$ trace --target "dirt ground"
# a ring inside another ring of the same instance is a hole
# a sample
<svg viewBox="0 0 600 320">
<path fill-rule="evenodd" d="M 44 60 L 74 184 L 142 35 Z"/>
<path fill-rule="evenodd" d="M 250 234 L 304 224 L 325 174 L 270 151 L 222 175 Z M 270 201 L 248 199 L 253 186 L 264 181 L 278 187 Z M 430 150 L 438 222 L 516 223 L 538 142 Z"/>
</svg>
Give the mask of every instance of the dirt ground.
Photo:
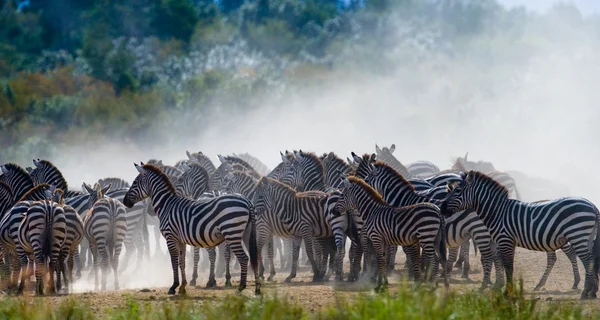
<svg viewBox="0 0 600 320">
<path fill-rule="evenodd" d="M 134 270 L 120 277 L 122 290 L 112 291 L 112 279 L 109 279 L 108 286 L 109 291 L 101 292 L 94 292 L 92 282 L 84 285 L 76 284 L 74 293 L 70 295 L 90 304 L 94 310 L 103 313 L 108 308 L 117 308 L 124 305 L 129 298 L 154 304 L 184 299 L 197 303 L 216 301 L 236 292 L 235 287 L 239 280 L 239 272 L 232 273 L 233 288 L 224 288 L 224 278 L 218 279 L 216 289 L 203 289 L 207 279 L 207 274 L 201 274 L 199 278 L 200 287 L 187 286 L 187 297 L 167 296 L 168 287 L 172 280 L 172 274 L 168 265 L 168 257 L 163 257 L 161 263 L 157 262 L 154 270 Z M 579 300 L 580 291 L 570 290 L 573 283 L 573 274 L 571 266 L 563 252 L 558 252 L 558 260 L 543 290 L 539 292 L 532 292 L 544 271 L 546 264 L 546 254 L 518 249 L 516 257 L 516 278 L 523 278 L 526 293 L 539 299 L 543 306 L 558 300 L 571 303 L 582 304 L 594 310 L 600 310 L 600 305 L 597 300 L 583 302 Z M 316 311 L 335 303 L 336 296 L 354 297 L 360 292 L 370 291 L 359 283 L 337 283 L 333 281 L 319 284 L 311 283 L 311 274 L 307 267 L 303 267 L 297 278 L 290 284 L 284 284 L 283 280 L 289 273 L 278 271 L 274 282 L 263 285 L 263 294 L 285 296 L 304 306 L 310 311 Z M 470 258 L 471 264 L 470 280 L 461 279 L 459 274 L 455 272 L 451 275 L 450 289 L 461 291 L 478 289 L 482 278 L 480 258 L 471 252 Z M 242 294 L 252 297 L 254 290 L 253 275 L 249 275 L 249 286 Z M 400 275 L 394 274 L 390 279 L 390 292 L 396 290 Z M 404 255 L 400 250 L 397 259 L 396 270 L 401 269 L 404 262 Z M 41 298 L 53 302 L 67 299 L 66 295 Z M 579 267 L 582 280 L 579 285 L 579 289 L 583 288 L 584 278 L 583 267 L 580 262 Z M 136 274 L 139 281 L 129 281 L 126 279 L 134 279 Z M 160 283 L 150 281 L 150 279 L 160 279 Z M 188 281 L 192 275 L 188 270 Z M 492 280 L 494 280 L 494 271 L 492 271 Z M 149 285 L 144 285 L 144 278 Z"/>
</svg>

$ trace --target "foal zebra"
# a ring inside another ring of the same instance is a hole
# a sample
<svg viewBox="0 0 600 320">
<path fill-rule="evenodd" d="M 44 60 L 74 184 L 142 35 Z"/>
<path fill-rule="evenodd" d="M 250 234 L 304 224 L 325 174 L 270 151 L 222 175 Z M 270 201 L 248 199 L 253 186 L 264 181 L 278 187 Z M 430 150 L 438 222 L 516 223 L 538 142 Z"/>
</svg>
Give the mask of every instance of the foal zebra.
<svg viewBox="0 0 600 320">
<path fill-rule="evenodd" d="M 567 197 L 549 201 L 530 203 L 509 199 L 509 194 L 507 189 L 489 176 L 477 171 L 470 171 L 467 175 L 463 175 L 463 181 L 452 187 L 448 197 L 441 206 L 442 212 L 447 215 L 469 208 L 475 209 L 489 230 L 502 258 L 506 273 L 507 291 L 511 293 L 512 289 L 514 255 L 516 246 L 537 251 L 555 251 L 567 244 L 571 245 L 583 263 L 586 273 L 584 289 L 581 294 L 582 299 L 595 298 L 598 288 L 598 273 L 600 265 L 600 237 L 598 233 L 600 213 L 595 205 L 586 199 L 577 197 Z"/>
<path fill-rule="evenodd" d="M 231 249 L 238 259 L 241 267 L 241 278 L 238 290 L 243 290 L 246 286 L 248 259 L 241 242 L 246 242 L 250 257 L 250 261 L 255 274 L 256 283 L 255 294 L 260 294 L 260 283 L 258 279 L 258 267 L 255 228 L 254 205 L 247 199 L 238 195 L 223 195 L 203 202 L 199 202 L 177 195 L 175 189 L 167 177 L 159 168 L 152 165 L 134 165 L 139 173 L 124 199 L 124 205 L 130 208 L 136 203 L 146 198 L 150 197 L 159 219 L 161 232 L 166 240 L 171 259 L 174 281 L 168 293 L 175 294 L 175 289 L 180 286 L 178 266 L 181 270 L 182 280 L 179 294 L 185 294 L 187 282 L 185 270 L 185 245 L 191 245 L 206 248 L 215 247 L 225 241 L 229 244 Z"/>
<path fill-rule="evenodd" d="M 388 245 L 395 245 L 413 247 L 417 244 L 423 249 L 423 253 L 426 257 L 426 278 L 434 281 L 440 261 L 444 266 L 446 262 L 446 250 L 444 238 L 444 221 L 437 206 L 429 203 L 422 203 L 404 207 L 393 207 L 388 205 L 379 194 L 362 179 L 351 176 L 343 181 L 344 187 L 341 197 L 334 208 L 334 214 L 339 215 L 344 212 L 354 209 L 358 210 L 363 221 L 363 232 L 373 245 L 376 252 L 378 269 L 377 290 L 381 290 L 387 282 L 385 259 Z M 416 278 L 420 280 L 418 264 L 414 263 L 413 272 Z M 418 251 L 410 251 L 413 261 L 418 261 Z M 428 266 L 432 266 L 432 277 L 428 275 Z M 444 277 L 445 285 L 448 286 L 447 277 Z"/>
</svg>

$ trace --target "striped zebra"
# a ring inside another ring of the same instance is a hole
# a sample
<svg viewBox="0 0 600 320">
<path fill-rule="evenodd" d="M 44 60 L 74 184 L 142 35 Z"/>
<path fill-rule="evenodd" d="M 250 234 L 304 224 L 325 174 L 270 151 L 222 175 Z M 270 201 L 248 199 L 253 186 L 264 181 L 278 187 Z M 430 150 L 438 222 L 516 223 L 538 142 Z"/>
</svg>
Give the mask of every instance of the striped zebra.
<svg viewBox="0 0 600 320">
<path fill-rule="evenodd" d="M 209 175 L 210 176 L 211 176 L 215 173 L 217 168 L 210 159 L 210 158 L 205 155 L 201 152 L 193 153 L 188 152 L 190 151 L 186 151 L 186 154 L 191 162 L 194 162 L 199 164 L 206 170 Z"/>
<path fill-rule="evenodd" d="M 234 152 L 233 156 L 239 158 L 243 160 L 250 165 L 257 172 L 262 176 L 266 176 L 271 170 L 263 163 L 257 158 L 247 153 L 235 154 Z"/>
<path fill-rule="evenodd" d="M 125 197 L 124 202 L 125 206 L 131 207 L 137 202 L 149 197 L 156 208 L 160 223 L 160 230 L 167 242 L 167 246 L 170 254 L 174 281 L 168 293 L 175 294 L 175 289 L 179 286 L 179 294 L 185 294 L 187 282 L 185 270 L 185 245 L 190 245 L 207 248 L 215 247 L 225 241 L 239 260 L 241 268 L 241 278 L 238 290 L 243 290 L 246 286 L 248 257 L 244 251 L 242 242 L 246 242 L 250 257 L 250 261 L 255 274 L 256 283 L 255 294 L 260 294 L 260 283 L 258 279 L 258 269 L 255 227 L 254 206 L 250 201 L 240 195 L 223 195 L 204 202 L 199 202 L 177 195 L 173 186 L 166 175 L 158 168 L 152 165 L 134 165 L 139 173 Z M 180 286 L 178 267 L 181 268 L 182 281 Z"/>
<path fill-rule="evenodd" d="M 9 186 L 12 191 L 13 195 L 13 203 L 15 203 L 19 200 L 29 191 L 35 186 L 34 182 L 32 178 L 27 171 L 18 165 L 13 163 L 7 163 L 3 165 L 0 165 L 0 182 L 4 182 Z"/>
<path fill-rule="evenodd" d="M 502 286 L 503 278 L 501 272 L 503 268 L 499 259 L 495 259 L 495 251 L 492 245 L 491 235 L 481 220 L 473 210 L 469 209 L 453 215 L 445 220 L 446 248 L 457 248 L 472 238 L 481 253 L 481 261 L 483 268 L 483 282 L 480 288 L 482 290 L 491 285 L 490 277 L 493 261 L 497 267 L 496 277 L 496 286 Z M 365 178 L 365 182 L 374 188 L 390 206 L 402 207 L 425 202 L 439 203 L 439 201 L 425 197 L 416 192 L 413 186 L 395 170 L 382 162 L 376 162 L 373 166 L 371 173 Z M 451 262 L 443 268 L 452 267 Z"/>
<path fill-rule="evenodd" d="M 202 166 L 197 163 L 186 163 L 182 166 L 184 173 L 175 181 L 174 186 L 177 194 L 192 199 L 197 200 L 201 198 L 205 192 L 209 191 L 209 176 L 206 170 Z M 200 259 L 200 252 L 199 247 L 192 246 L 193 250 L 193 274 L 189 285 L 196 286 L 198 275 L 198 267 Z M 217 254 L 209 251 L 209 260 L 211 273 L 214 273 L 216 255 Z M 214 287 L 216 282 L 207 284 L 207 287 Z M 209 250 L 214 250 L 214 248 L 209 248 Z"/>
<path fill-rule="evenodd" d="M 102 268 L 101 290 L 106 290 L 107 280 L 107 276 L 110 271 L 109 264 L 112 268 L 114 275 L 114 286 L 115 290 L 119 290 L 118 269 L 118 261 L 127 229 L 126 208 L 118 199 L 104 197 L 100 185 L 97 183 L 90 193 L 94 193 L 97 199 L 85 216 L 83 220 L 85 237 L 87 238 L 92 253 L 95 290 L 98 291 L 99 287 L 98 267 Z"/>
<path fill-rule="evenodd" d="M 254 193 L 254 201 L 258 212 L 269 212 L 277 216 L 283 225 L 282 236 L 290 236 L 304 240 L 309 260 L 312 266 L 313 274 L 313 281 L 320 281 L 324 275 L 320 259 L 323 249 L 315 242 L 315 237 L 321 237 L 328 232 L 323 229 L 327 229 L 324 210 L 327 193 L 314 191 L 304 193 L 300 193 L 283 183 L 264 176 L 258 183 Z M 298 251 L 294 245 L 293 254 L 292 271 L 284 282 L 290 282 L 296 275 L 298 263 Z M 258 242 L 259 255 L 266 239 L 259 237 Z M 269 234 L 266 230 L 260 234 Z M 267 224 L 267 228 L 273 226 Z"/>
<path fill-rule="evenodd" d="M 11 209 L 4 216 L 0 222 L 0 251 L 4 259 L 2 266 L 3 273 L 7 275 L 4 282 L 9 291 L 17 288 L 18 279 L 20 266 L 16 246 L 18 242 L 18 229 L 24 217 L 32 203 L 36 201 L 47 200 L 52 199 L 52 193 L 50 192 L 51 186 L 47 184 L 41 184 L 32 188 L 19 199 Z M 28 175 L 26 177 L 30 179 Z"/>
<path fill-rule="evenodd" d="M 129 188 L 130 184 L 126 181 L 120 178 L 114 177 L 108 177 L 104 178 L 98 179 L 97 183 L 103 188 L 108 185 L 111 185 L 111 189 L 116 189 Z"/>
<path fill-rule="evenodd" d="M 326 153 L 321 156 L 320 159 L 324 169 L 324 176 L 326 188 L 330 189 L 333 188 L 337 188 L 340 186 L 344 176 L 348 174 L 352 171 L 352 167 L 347 162 L 340 158 L 334 153 L 330 152 L 331 153 Z"/>
<path fill-rule="evenodd" d="M 392 144 L 389 148 L 385 147 L 381 148 L 376 144 L 376 150 L 377 160 L 381 161 L 385 163 L 390 166 L 404 177 L 408 178 L 412 178 L 412 176 L 409 172 L 407 167 L 402 164 L 393 154 L 395 150 L 395 144 Z"/>
<path fill-rule="evenodd" d="M 424 178 L 430 177 L 436 175 L 440 173 L 439 167 L 429 161 L 425 161 L 421 160 L 422 161 L 416 161 L 412 163 L 409 163 L 406 167 L 411 177 Z M 391 145 L 394 146 L 396 145 Z"/>
<path fill-rule="evenodd" d="M 57 183 L 57 188 L 58 188 L 64 191 L 64 197 L 68 198 L 84 194 L 80 191 L 69 190 L 67 182 L 62 173 L 54 164 L 47 160 L 40 160 L 39 158 L 33 160 L 35 167 L 29 174 L 30 174 L 35 184 L 44 183 Z"/>
<path fill-rule="evenodd" d="M 516 245 L 530 250 L 550 252 L 558 250 L 567 244 L 571 245 L 583 263 L 586 273 L 584 289 L 581 294 L 582 299 L 596 298 L 598 286 L 598 273 L 600 265 L 600 237 L 596 236 L 600 217 L 600 213 L 595 205 L 583 198 L 575 197 L 566 197 L 553 200 L 534 203 L 530 203 L 509 199 L 508 189 L 492 178 L 478 171 L 470 171 L 459 184 L 453 186 L 448 197 L 441 206 L 443 214 L 449 215 L 455 212 L 469 208 L 474 208 L 489 230 L 502 258 L 505 269 L 507 286 L 507 292 L 512 292 L 514 254 Z"/>
<path fill-rule="evenodd" d="M 78 253 L 78 247 L 84 237 L 83 222 L 78 213 L 74 208 L 64 203 L 64 193 L 61 189 L 57 189 L 52 185 L 49 191 L 52 192 L 52 200 L 63 208 L 65 215 L 66 230 L 65 241 L 63 244 L 58 260 L 57 281 L 56 288 L 59 292 L 61 289 L 61 273 L 65 280 L 66 293 L 72 292 L 73 288 L 73 271 L 75 258 Z M 78 268 L 77 277 L 79 277 L 81 272 L 81 268 Z"/>
<path fill-rule="evenodd" d="M 43 280 L 46 274 L 49 273 L 48 293 L 52 294 L 56 293 L 56 289 L 54 279 L 54 272 L 61 269 L 58 265 L 58 261 L 66 235 L 66 222 L 64 208 L 51 200 L 43 200 L 32 203 L 18 228 L 18 242 L 16 248 L 19 259 L 21 263 L 21 281 L 18 290 L 18 294 L 22 294 L 24 289 L 26 274 L 26 268 L 29 260 L 35 261 L 36 291 L 36 295 L 40 296 L 44 295 L 44 287 Z"/>
<path fill-rule="evenodd" d="M 418 244 L 423 250 L 425 275 L 424 279 L 434 281 L 436 276 L 439 263 L 446 264 L 446 250 L 444 238 L 444 221 L 437 206 L 429 203 L 421 203 L 405 207 L 393 207 L 388 205 L 376 191 L 360 178 L 350 176 L 343 181 L 344 186 L 341 197 L 334 208 L 334 214 L 339 215 L 353 209 L 358 210 L 363 221 L 363 227 L 362 231 L 371 242 L 376 252 L 378 271 L 376 291 L 380 291 L 387 283 L 387 274 L 385 264 L 385 257 L 388 245 L 412 247 Z M 413 269 L 416 279 L 420 279 L 420 270 L 415 262 Z M 419 261 L 418 251 L 410 251 L 413 261 Z M 448 286 L 447 277 L 444 277 L 445 286 Z M 431 266 L 431 276 L 428 274 Z"/>
</svg>

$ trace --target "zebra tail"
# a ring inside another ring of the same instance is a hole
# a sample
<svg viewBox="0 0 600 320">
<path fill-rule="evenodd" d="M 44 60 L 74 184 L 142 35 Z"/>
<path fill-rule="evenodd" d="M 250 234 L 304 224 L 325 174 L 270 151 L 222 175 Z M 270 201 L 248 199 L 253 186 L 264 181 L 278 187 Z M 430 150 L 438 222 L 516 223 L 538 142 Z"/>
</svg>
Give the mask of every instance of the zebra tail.
<svg viewBox="0 0 600 320">
<path fill-rule="evenodd" d="M 52 252 L 52 235 L 51 228 L 47 225 L 43 235 L 43 237 L 44 243 L 42 247 L 42 253 L 46 261 L 50 261 L 50 259 Z"/>
<path fill-rule="evenodd" d="M 446 245 L 445 223 L 445 219 L 440 214 L 440 227 L 437 234 L 435 238 L 435 246 L 439 259 L 444 267 L 447 260 Z"/>
<path fill-rule="evenodd" d="M 255 273 L 258 269 L 258 248 L 257 243 L 255 211 L 253 204 L 249 201 L 249 211 L 250 217 L 249 221 L 250 225 L 250 233 L 249 244 L 248 249 L 250 257 L 250 263 Z"/>
<path fill-rule="evenodd" d="M 600 270 L 600 222 L 597 221 L 596 226 L 596 236 L 594 244 L 593 252 L 595 253 L 594 262 L 594 271 L 596 276 L 599 274 Z"/>
<path fill-rule="evenodd" d="M 357 243 L 358 245 L 362 245 L 360 241 L 360 236 L 358 230 L 358 229 L 354 220 L 353 213 L 349 211 L 349 212 L 346 213 L 348 221 L 349 234 L 352 240 L 353 241 Z"/>
<path fill-rule="evenodd" d="M 478 253 L 478 248 L 477 243 L 475 243 L 474 239 L 472 239 L 474 248 L 474 253 L 476 257 Z"/>
</svg>

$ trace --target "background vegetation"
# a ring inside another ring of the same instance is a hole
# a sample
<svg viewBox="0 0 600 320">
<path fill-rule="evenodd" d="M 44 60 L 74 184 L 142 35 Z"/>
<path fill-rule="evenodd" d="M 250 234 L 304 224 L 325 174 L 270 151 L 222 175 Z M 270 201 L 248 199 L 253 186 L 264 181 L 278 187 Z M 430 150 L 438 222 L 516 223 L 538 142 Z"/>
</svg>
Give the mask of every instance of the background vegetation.
<svg viewBox="0 0 600 320">
<path fill-rule="evenodd" d="M 421 73 L 457 74 L 454 64 L 464 66 L 466 61 L 476 72 L 496 74 L 492 79 L 464 79 L 465 90 L 446 92 L 444 104 L 463 107 L 450 115 L 459 120 L 482 92 L 493 97 L 495 90 L 517 90 L 524 80 L 515 76 L 515 70 L 530 59 L 528 52 L 542 51 L 552 43 L 600 37 L 599 17 L 583 18 L 575 6 L 560 5 L 543 15 L 535 15 L 522 8 L 506 9 L 493 0 L 434 0 L 428 1 L 406 0 L 140 0 L 129 1 L 99 0 L 0 0 L 0 163 L 10 161 L 30 161 L 31 156 L 53 157 L 64 144 L 119 140 L 141 148 L 151 148 L 153 141 L 200 132 L 215 114 L 242 114 L 260 108 L 267 99 L 271 105 L 284 105 L 293 96 L 308 92 L 323 93 L 327 84 L 370 76 L 382 76 L 404 72 L 414 78 L 398 88 L 411 103 L 418 105 L 424 97 L 414 95 L 414 86 L 427 83 L 428 79 L 418 77 Z M 581 47 L 563 47 L 564 52 L 575 55 Z M 482 68 L 492 64 L 495 70 Z"/>
</svg>

